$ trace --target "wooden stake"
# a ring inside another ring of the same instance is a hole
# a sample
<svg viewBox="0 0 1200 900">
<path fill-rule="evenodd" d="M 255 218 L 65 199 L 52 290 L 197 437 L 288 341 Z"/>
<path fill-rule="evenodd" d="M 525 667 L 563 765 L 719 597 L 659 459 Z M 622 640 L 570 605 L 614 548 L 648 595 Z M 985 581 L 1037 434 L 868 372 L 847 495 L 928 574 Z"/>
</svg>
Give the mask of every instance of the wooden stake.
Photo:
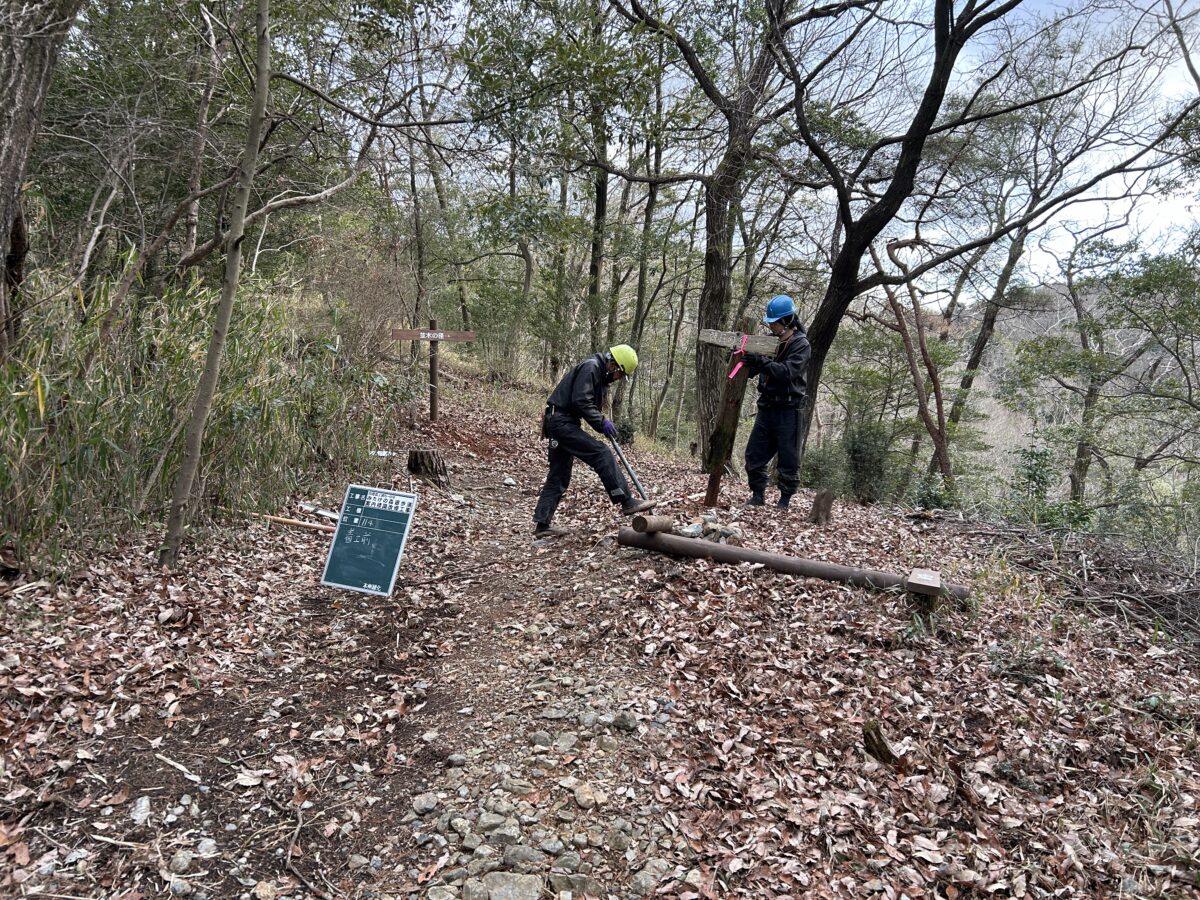
<svg viewBox="0 0 1200 900">
<path fill-rule="evenodd" d="M 739 365 L 740 357 L 732 357 L 728 375 L 723 381 L 716 425 L 709 442 L 709 457 L 706 461 L 706 467 L 709 477 L 704 503 L 709 507 L 715 506 L 719 498 L 721 479 L 726 465 L 732 455 L 740 413 L 749 374 L 744 365 Z M 750 319 L 744 319 L 740 324 L 743 332 L 748 332 L 751 326 Z M 779 342 L 772 338 L 776 346 Z"/>
</svg>

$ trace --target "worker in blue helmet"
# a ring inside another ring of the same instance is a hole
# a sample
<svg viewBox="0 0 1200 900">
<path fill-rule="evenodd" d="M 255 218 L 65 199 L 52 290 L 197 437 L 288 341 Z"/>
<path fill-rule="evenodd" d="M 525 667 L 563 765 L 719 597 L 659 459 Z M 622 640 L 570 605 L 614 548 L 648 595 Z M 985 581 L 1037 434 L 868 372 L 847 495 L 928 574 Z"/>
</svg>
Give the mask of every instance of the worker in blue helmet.
<svg viewBox="0 0 1200 900">
<path fill-rule="evenodd" d="M 806 399 L 807 369 L 811 353 L 810 344 L 798 317 L 794 301 L 788 295 L 777 295 L 769 301 L 762 321 L 780 342 L 773 357 L 747 353 L 744 360 L 751 377 L 757 376 L 759 397 L 756 419 L 745 450 L 745 461 L 751 494 L 747 506 L 764 506 L 770 461 L 777 456 L 780 494 L 777 506 L 786 509 L 798 486 L 798 422 Z"/>
</svg>

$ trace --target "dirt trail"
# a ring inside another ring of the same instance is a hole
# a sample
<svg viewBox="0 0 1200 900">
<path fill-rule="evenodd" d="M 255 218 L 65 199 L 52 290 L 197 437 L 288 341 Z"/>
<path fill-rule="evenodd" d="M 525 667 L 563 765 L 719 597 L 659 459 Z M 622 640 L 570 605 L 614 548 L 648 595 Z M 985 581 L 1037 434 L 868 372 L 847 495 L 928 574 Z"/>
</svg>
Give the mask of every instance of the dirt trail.
<svg viewBox="0 0 1200 900">
<path fill-rule="evenodd" d="M 10 670 L 21 666 L 20 644 L 65 647 L 59 667 L 70 681 L 102 668 L 93 703 L 54 703 L 49 733 L 36 733 L 4 769 L 6 842 L 21 847 L 5 882 L 25 895 L 246 897 L 535 896 L 555 885 L 575 895 L 627 895 L 648 846 L 663 836 L 637 780 L 649 752 L 640 732 L 667 727 L 669 715 L 654 716 L 653 685 L 628 649 L 613 639 L 604 608 L 619 602 L 628 574 L 611 541 L 617 519 L 584 469 L 563 511 L 579 531 L 551 542 L 533 543 L 529 516 L 544 467 L 537 438 L 527 427 L 506 427 L 482 410 L 468 410 L 398 438 L 398 444 L 440 446 L 450 467 L 453 487 L 445 492 L 417 483 L 420 504 L 395 594 L 386 602 L 318 585 L 328 537 L 256 524 L 214 538 L 211 548 L 166 578 L 153 568 L 148 547 L 100 564 L 72 592 L 25 591 L 20 601 L 41 607 L 43 618 L 14 625 Z M 128 624 L 104 639 L 88 623 L 118 609 Z M 408 490 L 402 455 L 393 471 L 372 476 Z"/>
</svg>

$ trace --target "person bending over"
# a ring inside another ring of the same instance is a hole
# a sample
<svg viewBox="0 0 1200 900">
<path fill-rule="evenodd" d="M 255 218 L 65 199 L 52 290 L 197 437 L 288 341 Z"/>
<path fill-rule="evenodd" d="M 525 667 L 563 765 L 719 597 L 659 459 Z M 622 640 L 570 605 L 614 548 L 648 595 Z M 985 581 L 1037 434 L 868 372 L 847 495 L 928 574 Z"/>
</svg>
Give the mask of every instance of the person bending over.
<svg viewBox="0 0 1200 900">
<path fill-rule="evenodd" d="M 616 426 L 601 413 L 608 385 L 633 374 L 638 364 L 637 354 L 629 345 L 621 344 L 585 359 L 564 376 L 550 396 L 544 413 L 542 434 L 548 441 L 548 472 L 533 515 L 536 536 L 566 533 L 551 524 L 556 508 L 569 485 L 574 460 L 579 459 L 597 472 L 611 501 L 620 506 L 622 513 L 632 515 L 653 508 L 654 500 L 640 501 L 633 497 L 610 449 L 582 429 L 581 422 L 585 421 L 597 432 L 613 439 L 616 433 Z"/>
</svg>

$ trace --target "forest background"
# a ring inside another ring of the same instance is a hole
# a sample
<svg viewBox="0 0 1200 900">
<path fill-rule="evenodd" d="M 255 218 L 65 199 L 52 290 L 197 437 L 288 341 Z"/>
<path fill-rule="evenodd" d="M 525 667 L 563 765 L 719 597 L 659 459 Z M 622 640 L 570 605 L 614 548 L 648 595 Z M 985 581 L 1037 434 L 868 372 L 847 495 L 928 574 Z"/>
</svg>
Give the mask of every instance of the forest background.
<svg viewBox="0 0 1200 900">
<path fill-rule="evenodd" d="M 95 2 L 38 0 L 0 12 L 0 245 L 8 248 L 0 305 L 0 537 L 5 564 L 52 567 L 89 543 L 168 519 L 163 561 L 173 561 L 185 526 L 224 508 L 271 510 L 306 486 L 362 471 L 371 450 L 388 446 L 389 423 L 424 393 L 424 346 L 393 344 L 392 326 L 470 328 L 478 339 L 461 353 L 498 382 L 553 381 L 585 354 L 627 341 L 643 358 L 637 376 L 615 393 L 612 413 L 627 435 L 706 460 L 726 352 L 697 342 L 700 328 L 734 329 L 776 292 L 795 296 L 814 348 L 803 437 L 805 481 L 866 502 L 907 502 L 1119 535 L 1200 563 L 1200 232 L 1186 221 L 1173 232 L 1160 227 L 1164 203 L 1183 209 L 1196 195 L 1199 76 L 1190 50 L 1199 19 L 1188 3 L 1110 0 L 1059 5 L 1011 0 L 801 3 L 482 0 L 451 4 L 392 2 Z"/>
</svg>

